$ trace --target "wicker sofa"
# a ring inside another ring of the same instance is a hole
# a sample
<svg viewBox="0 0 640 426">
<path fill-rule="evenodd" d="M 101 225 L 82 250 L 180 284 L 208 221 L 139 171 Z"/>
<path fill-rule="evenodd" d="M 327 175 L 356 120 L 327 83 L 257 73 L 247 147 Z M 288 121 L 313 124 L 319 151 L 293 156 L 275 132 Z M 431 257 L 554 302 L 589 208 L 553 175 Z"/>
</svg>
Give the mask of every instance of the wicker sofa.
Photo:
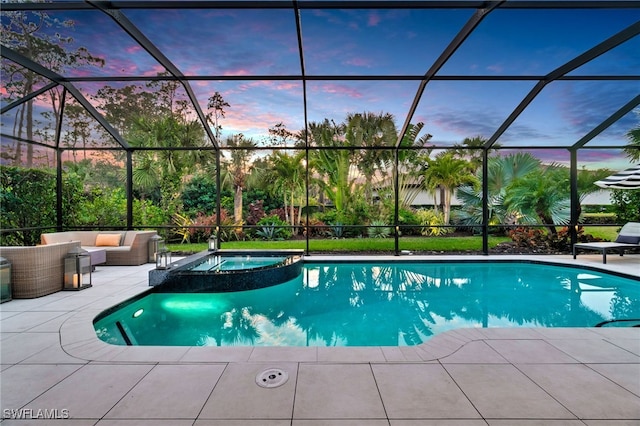
<svg viewBox="0 0 640 426">
<path fill-rule="evenodd" d="M 70 250 L 81 245 L 78 241 L 63 242 L 41 246 L 22 246 L 0 247 L 0 255 L 8 260 L 11 264 L 12 297 L 16 299 L 41 297 L 62 290 L 64 286 L 64 259 Z"/>
<path fill-rule="evenodd" d="M 143 231 L 132 230 L 128 231 L 72 231 L 49 233 L 41 234 L 41 244 L 46 245 L 63 242 L 74 241 L 79 241 L 82 247 L 89 250 L 94 249 L 104 249 L 106 253 L 106 265 L 141 265 L 148 262 L 148 244 L 151 237 L 158 233 L 155 231 Z"/>
</svg>

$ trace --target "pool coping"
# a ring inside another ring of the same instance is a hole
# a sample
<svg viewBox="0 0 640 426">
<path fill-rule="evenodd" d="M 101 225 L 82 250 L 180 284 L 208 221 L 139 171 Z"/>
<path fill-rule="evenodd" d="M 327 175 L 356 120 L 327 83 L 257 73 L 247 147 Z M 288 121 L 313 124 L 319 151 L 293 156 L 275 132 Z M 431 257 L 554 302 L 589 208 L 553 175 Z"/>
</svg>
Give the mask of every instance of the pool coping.
<svg viewBox="0 0 640 426">
<path fill-rule="evenodd" d="M 533 328 L 525 327 L 503 328 L 463 328 L 446 331 L 431 338 L 426 342 L 416 346 L 328 347 L 257 347 L 243 346 L 239 347 L 163 346 L 121 346 L 108 344 L 98 338 L 93 327 L 93 319 L 106 309 L 87 308 L 69 317 L 60 327 L 60 344 L 65 353 L 76 358 L 92 362 L 196 363 L 201 362 L 338 362 L 346 363 L 379 362 L 434 362 L 453 354 L 470 342 L 489 339 L 545 339 L 551 334 L 566 334 L 563 330 L 571 330 L 577 336 L 592 338 L 604 338 L 614 333 L 624 333 L 623 329 L 612 330 L 589 328 Z M 586 265 L 565 259 L 545 259 L 516 256 L 489 257 L 485 256 L 448 256 L 444 259 L 436 259 L 432 256 L 351 256 L 347 261 L 438 261 L 445 262 L 514 261 L 578 267 L 640 280 L 640 270 L 637 276 L 614 270 L 609 266 Z M 334 256 L 310 256 L 308 261 L 315 262 L 329 261 L 333 262 L 340 261 Z M 114 306 L 136 296 L 128 294 L 115 299 Z M 148 287 L 141 287 L 139 293 L 147 291 Z"/>
</svg>

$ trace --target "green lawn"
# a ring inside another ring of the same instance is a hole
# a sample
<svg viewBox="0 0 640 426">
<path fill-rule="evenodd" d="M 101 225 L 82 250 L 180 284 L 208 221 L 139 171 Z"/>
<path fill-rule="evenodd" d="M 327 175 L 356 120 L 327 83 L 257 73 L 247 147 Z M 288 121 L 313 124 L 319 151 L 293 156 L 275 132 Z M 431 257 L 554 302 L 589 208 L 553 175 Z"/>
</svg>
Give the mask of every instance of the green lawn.
<svg viewBox="0 0 640 426">
<path fill-rule="evenodd" d="M 316 252 L 336 253 L 343 252 L 393 252 L 395 248 L 395 242 L 393 238 L 346 238 L 344 239 L 312 239 L 309 243 L 309 251 Z M 445 252 L 470 251 L 482 251 L 482 239 L 479 235 L 470 237 L 400 237 L 400 250 L 421 251 L 440 251 Z M 306 249 L 306 240 L 287 240 L 285 241 L 235 241 L 222 243 L 221 249 Z M 174 252 L 193 253 L 207 249 L 205 242 L 200 244 L 168 244 L 169 249 Z M 510 241 L 509 237 L 489 237 L 489 247 L 491 248 L 502 242 Z"/>
<path fill-rule="evenodd" d="M 613 241 L 616 239 L 619 231 L 619 227 L 613 226 L 607 226 L 609 227 L 601 226 L 585 226 L 584 229 L 585 234 L 590 234 L 596 237 L 604 239 L 604 240 Z"/>
<path fill-rule="evenodd" d="M 311 239 L 309 243 L 309 251 L 314 252 L 328 253 L 365 252 L 393 253 L 395 249 L 395 242 L 393 238 L 344 238 L 342 239 Z M 468 236 L 466 237 L 400 237 L 399 249 L 420 252 L 430 251 L 443 252 L 458 252 L 471 251 L 480 252 L 482 248 L 482 236 Z M 222 242 L 222 249 L 259 249 L 266 250 L 293 249 L 306 250 L 306 240 L 267 241 L 257 240 L 253 241 L 240 241 Z M 584 232 L 609 241 L 614 241 L 618 234 L 618 227 L 602 226 L 586 226 Z M 199 252 L 207 248 L 207 243 L 199 243 L 195 244 L 168 244 L 168 248 L 173 252 L 186 254 Z M 489 249 L 493 248 L 499 243 L 511 241 L 509 237 L 503 237 L 489 236 Z"/>
</svg>

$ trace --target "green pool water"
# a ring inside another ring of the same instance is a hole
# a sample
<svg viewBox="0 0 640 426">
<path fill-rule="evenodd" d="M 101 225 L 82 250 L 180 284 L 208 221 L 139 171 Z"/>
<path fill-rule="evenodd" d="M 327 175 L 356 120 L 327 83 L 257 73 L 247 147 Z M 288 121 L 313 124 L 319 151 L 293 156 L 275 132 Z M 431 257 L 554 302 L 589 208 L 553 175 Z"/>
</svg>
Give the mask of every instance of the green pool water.
<svg viewBox="0 0 640 426">
<path fill-rule="evenodd" d="M 249 255 L 241 256 L 237 255 L 233 256 L 217 256 L 213 255 L 205 258 L 200 262 L 193 265 L 185 270 L 195 272 L 229 271 L 240 270 L 246 270 L 262 268 L 284 262 L 288 258 L 285 256 L 261 256 Z"/>
<path fill-rule="evenodd" d="M 212 346 L 401 346 L 419 344 L 444 331 L 465 327 L 591 327 L 608 320 L 640 318 L 640 281 L 587 270 L 533 263 L 416 263 L 305 263 L 302 274 L 294 280 L 264 289 L 228 293 L 166 294 L 156 292 L 123 304 L 116 310 L 95 320 L 94 327 L 100 339 L 115 345 Z"/>
</svg>

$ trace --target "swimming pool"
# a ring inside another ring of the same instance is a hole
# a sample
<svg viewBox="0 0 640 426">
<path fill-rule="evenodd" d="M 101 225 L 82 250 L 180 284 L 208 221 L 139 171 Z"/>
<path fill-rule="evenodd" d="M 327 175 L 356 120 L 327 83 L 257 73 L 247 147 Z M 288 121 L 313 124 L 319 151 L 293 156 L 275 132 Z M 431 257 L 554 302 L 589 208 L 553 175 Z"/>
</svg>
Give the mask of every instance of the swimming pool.
<svg viewBox="0 0 640 426">
<path fill-rule="evenodd" d="M 526 262 L 491 263 L 485 262 L 444 263 L 406 262 L 370 263 L 315 263 L 305 261 L 299 276 L 282 284 L 256 290 L 220 293 L 162 293 L 156 288 L 98 316 L 94 322 L 96 333 L 103 341 L 117 345 L 220 346 L 403 346 L 423 343 L 433 336 L 451 329 L 469 327 L 588 327 L 610 320 L 640 318 L 640 281 L 590 270 Z"/>
</svg>

